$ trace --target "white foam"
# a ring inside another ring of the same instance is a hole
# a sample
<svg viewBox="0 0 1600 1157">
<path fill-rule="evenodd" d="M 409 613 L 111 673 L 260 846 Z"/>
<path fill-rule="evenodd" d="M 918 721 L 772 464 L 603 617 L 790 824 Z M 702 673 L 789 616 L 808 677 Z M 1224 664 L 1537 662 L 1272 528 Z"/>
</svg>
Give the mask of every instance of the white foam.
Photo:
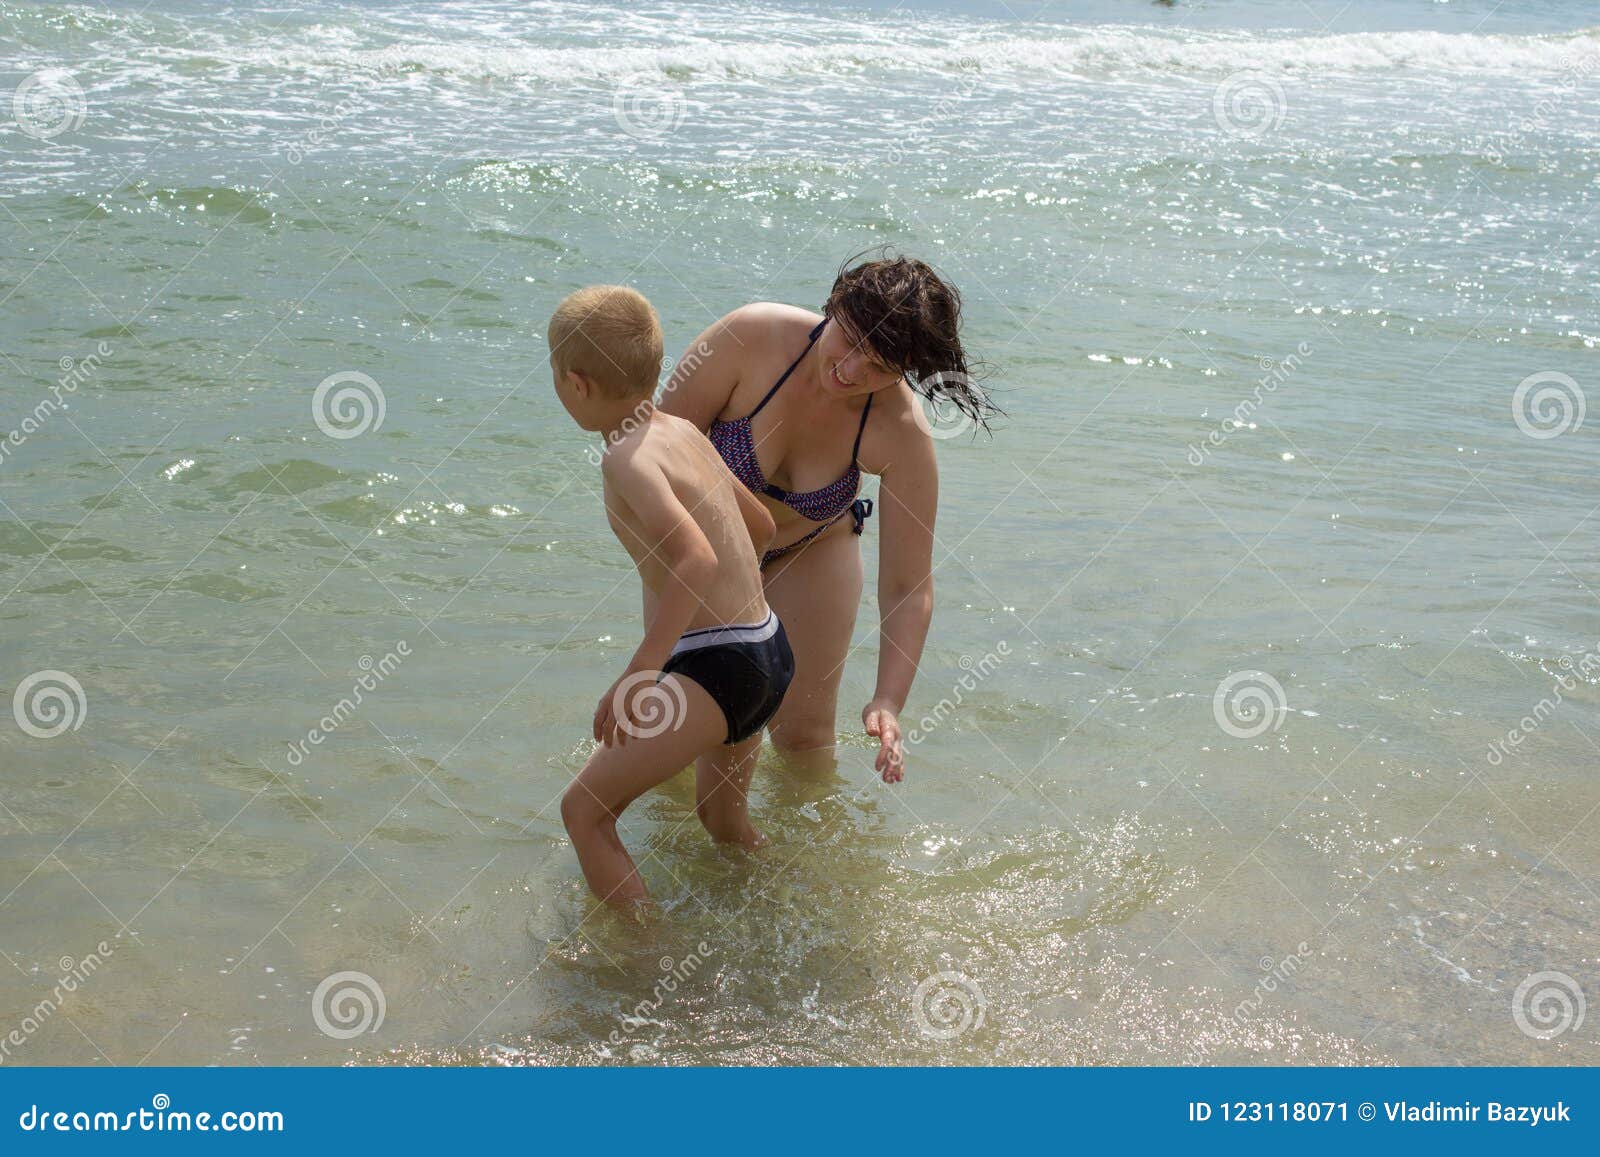
<svg viewBox="0 0 1600 1157">
<path fill-rule="evenodd" d="M 1559 35 L 1486 35 L 1409 31 L 1316 36 L 1206 32 L 1175 33 L 1144 28 L 1105 26 L 1038 37 L 970 38 L 970 33 L 931 36 L 875 25 L 834 25 L 832 41 L 819 43 L 731 42 L 693 36 L 670 47 L 547 47 L 509 43 L 457 43 L 423 40 L 372 48 L 354 47 L 343 34 L 295 44 L 277 41 L 250 46 L 232 58 L 242 63 L 271 69 L 402 74 L 424 72 L 469 78 L 544 82 L 654 80 L 667 84 L 801 74 L 891 72 L 1011 74 L 1041 71 L 1088 75 L 1135 73 L 1222 76 L 1247 69 L 1298 76 L 1396 72 L 1570 75 L 1574 84 L 1600 76 L 1600 28 Z"/>
</svg>

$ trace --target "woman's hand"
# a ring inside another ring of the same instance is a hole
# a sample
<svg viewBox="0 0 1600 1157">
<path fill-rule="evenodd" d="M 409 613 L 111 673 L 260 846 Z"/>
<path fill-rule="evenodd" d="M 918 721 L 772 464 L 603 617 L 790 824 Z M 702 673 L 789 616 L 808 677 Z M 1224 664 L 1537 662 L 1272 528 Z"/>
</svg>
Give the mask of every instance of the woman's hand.
<svg viewBox="0 0 1600 1157">
<path fill-rule="evenodd" d="M 875 761 L 875 767 L 885 783 L 898 783 L 903 779 L 904 769 L 901 731 L 896 708 L 886 700 L 876 699 L 867 704 L 862 713 L 863 723 L 868 735 L 880 740 L 880 748 Z"/>
</svg>

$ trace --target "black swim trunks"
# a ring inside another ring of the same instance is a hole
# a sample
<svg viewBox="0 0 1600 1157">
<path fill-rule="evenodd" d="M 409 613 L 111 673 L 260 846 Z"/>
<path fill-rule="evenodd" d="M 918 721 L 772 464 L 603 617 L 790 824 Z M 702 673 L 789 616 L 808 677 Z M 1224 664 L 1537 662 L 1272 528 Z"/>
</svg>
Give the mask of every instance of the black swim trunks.
<svg viewBox="0 0 1600 1157">
<path fill-rule="evenodd" d="M 784 629 L 770 609 L 765 620 L 755 624 L 709 627 L 685 633 L 676 644 L 661 674 L 677 673 L 699 684 L 721 708 L 728 726 L 725 743 L 734 744 L 758 733 L 777 711 L 794 674 L 794 659 Z"/>
</svg>

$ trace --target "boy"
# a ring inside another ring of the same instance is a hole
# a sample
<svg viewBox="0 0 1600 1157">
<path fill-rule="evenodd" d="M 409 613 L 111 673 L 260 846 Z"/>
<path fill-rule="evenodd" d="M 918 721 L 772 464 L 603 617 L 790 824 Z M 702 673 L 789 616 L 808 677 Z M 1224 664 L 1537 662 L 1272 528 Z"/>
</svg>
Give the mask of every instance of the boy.
<svg viewBox="0 0 1600 1157">
<path fill-rule="evenodd" d="M 662 333 L 655 312 L 643 296 L 622 286 L 592 286 L 570 295 L 558 307 L 549 324 L 550 359 L 557 395 L 581 428 L 605 435 L 606 449 L 601 462 L 607 520 L 638 568 L 644 587 L 645 635 L 625 670 L 601 698 L 593 720 L 593 737 L 602 744 L 563 795 L 561 812 L 588 884 L 597 897 L 621 909 L 648 901 L 646 889 L 616 833 L 616 820 L 631 802 L 721 744 L 736 743 L 758 732 L 774 714 L 793 675 L 793 657 L 783 629 L 765 601 L 757 561 L 775 533 L 773 519 L 724 464 L 703 434 L 691 423 L 657 411 L 652 400 L 662 360 Z M 723 777 L 706 766 L 697 775 L 697 812 L 713 838 L 755 849 L 765 840 L 749 822 L 746 792 L 753 767 L 746 765 Z"/>
</svg>

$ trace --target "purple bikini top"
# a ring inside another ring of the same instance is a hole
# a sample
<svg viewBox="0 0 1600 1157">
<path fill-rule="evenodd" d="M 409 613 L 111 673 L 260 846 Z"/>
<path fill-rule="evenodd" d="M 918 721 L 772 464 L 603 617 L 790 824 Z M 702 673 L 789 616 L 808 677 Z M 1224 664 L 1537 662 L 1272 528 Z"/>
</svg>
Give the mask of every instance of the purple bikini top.
<svg viewBox="0 0 1600 1157">
<path fill-rule="evenodd" d="M 765 495 L 789 507 L 806 519 L 826 523 L 841 517 L 851 506 L 860 488 L 861 476 L 857 458 L 872 400 L 869 394 L 853 448 L 851 464 L 844 474 L 832 484 L 811 492 L 799 493 L 786 491 L 769 483 L 758 461 L 752 430 L 752 420 L 780 389 L 813 346 L 827 324 L 825 320 L 812 330 L 808 344 L 749 415 L 729 421 L 714 421 L 708 432 L 709 439 L 730 469 L 751 492 Z"/>
</svg>

